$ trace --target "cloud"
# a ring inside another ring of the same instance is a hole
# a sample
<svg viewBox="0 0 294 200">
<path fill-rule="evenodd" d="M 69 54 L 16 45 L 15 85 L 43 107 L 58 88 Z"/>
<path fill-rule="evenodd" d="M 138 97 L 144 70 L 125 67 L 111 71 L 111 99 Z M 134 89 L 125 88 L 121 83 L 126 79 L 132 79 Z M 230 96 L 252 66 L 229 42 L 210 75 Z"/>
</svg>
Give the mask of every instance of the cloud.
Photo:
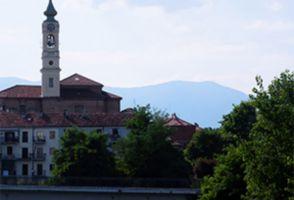
<svg viewBox="0 0 294 200">
<path fill-rule="evenodd" d="M 284 6 L 281 2 L 281 1 L 276 0 L 272 0 L 271 2 L 270 0 L 268 7 L 269 5 L 270 10 L 277 12 L 282 10 L 284 7 Z"/>
<path fill-rule="evenodd" d="M 289 31 L 294 30 L 294 22 L 284 21 L 275 21 L 261 20 L 257 20 L 253 22 L 252 22 L 246 26 L 246 28 L 251 29 L 261 30 L 270 31 Z"/>
</svg>

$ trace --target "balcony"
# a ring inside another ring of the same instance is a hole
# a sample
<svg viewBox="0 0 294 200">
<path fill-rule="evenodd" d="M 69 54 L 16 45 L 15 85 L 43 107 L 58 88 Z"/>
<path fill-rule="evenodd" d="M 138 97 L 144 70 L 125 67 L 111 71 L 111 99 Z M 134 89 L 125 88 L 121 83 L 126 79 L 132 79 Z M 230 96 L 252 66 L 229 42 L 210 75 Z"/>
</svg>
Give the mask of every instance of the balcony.
<svg viewBox="0 0 294 200">
<path fill-rule="evenodd" d="M 33 176 L 38 177 L 45 177 L 46 175 L 46 170 L 44 170 L 40 171 L 36 170 L 36 174 Z"/>
<path fill-rule="evenodd" d="M 8 138 L 4 138 L 0 140 L 1 142 L 1 144 L 15 144 L 19 143 L 19 138 L 17 137 L 6 137 Z"/>
<path fill-rule="evenodd" d="M 34 138 L 33 142 L 36 144 L 45 144 L 46 143 L 46 139 L 44 138 Z"/>
<path fill-rule="evenodd" d="M 26 161 L 32 160 L 30 159 L 32 158 L 28 155 L 22 155 L 21 160 Z"/>
<path fill-rule="evenodd" d="M 35 154 L 31 153 L 29 157 L 31 160 L 36 161 L 45 161 L 46 159 L 46 153 L 40 154 Z"/>
<path fill-rule="evenodd" d="M 20 158 L 13 154 L 9 155 L 1 155 L 1 160 L 4 161 L 13 161 L 20 160 Z"/>
</svg>

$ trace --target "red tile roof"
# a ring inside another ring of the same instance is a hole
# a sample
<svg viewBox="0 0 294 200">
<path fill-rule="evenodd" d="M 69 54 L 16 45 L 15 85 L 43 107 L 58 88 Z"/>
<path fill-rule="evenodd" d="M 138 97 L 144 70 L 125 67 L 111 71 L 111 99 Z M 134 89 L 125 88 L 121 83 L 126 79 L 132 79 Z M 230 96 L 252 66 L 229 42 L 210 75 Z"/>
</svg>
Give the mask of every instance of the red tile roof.
<svg viewBox="0 0 294 200">
<path fill-rule="evenodd" d="M 41 96 L 41 86 L 35 86 L 21 85 L 18 85 L 11 87 L 2 91 L 0 91 L 0 99 L 1 97 L 4 98 L 40 98 Z"/>
<path fill-rule="evenodd" d="M 176 114 L 173 114 L 172 117 L 167 120 L 166 125 L 167 126 L 171 127 L 172 129 L 173 135 L 172 133 L 171 138 L 173 142 L 181 147 L 183 147 L 187 145 L 191 139 L 193 135 L 196 131 L 196 126 L 179 118 L 178 118 Z"/>
<path fill-rule="evenodd" d="M 0 98 L 41 98 L 41 86 L 20 85 L 16 85 L 14 86 L 6 89 L 2 91 L 0 91 Z M 66 86 L 91 86 L 102 87 L 103 85 L 97 82 L 91 80 L 85 77 L 78 74 L 75 74 L 61 81 L 60 84 Z M 104 96 L 109 99 L 122 99 L 122 97 L 116 95 L 108 92 L 102 91 L 103 96 Z"/>
<path fill-rule="evenodd" d="M 124 113 L 115 113 L 111 114 L 101 113 L 85 115 L 77 114 L 71 114 L 67 115 L 56 113 L 50 114 L 30 113 L 24 116 L 22 116 L 16 113 L 6 112 L 0 112 L 0 128 L 9 128 L 44 127 L 70 127 L 74 126 L 81 127 L 98 127 L 123 126 L 126 121 L 132 117 L 132 115 Z"/>
<path fill-rule="evenodd" d="M 103 85 L 102 84 L 85 77 L 81 75 L 77 74 L 73 74 L 73 75 L 69 77 L 64 79 L 61 81 L 60 82 L 61 85 L 70 86 L 96 86 L 103 87 Z"/>
<path fill-rule="evenodd" d="M 194 125 L 177 117 L 177 115 L 175 114 L 173 114 L 172 117 L 167 120 L 166 125 L 168 126 L 172 126 L 170 127 L 175 126 L 194 126 Z"/>
</svg>

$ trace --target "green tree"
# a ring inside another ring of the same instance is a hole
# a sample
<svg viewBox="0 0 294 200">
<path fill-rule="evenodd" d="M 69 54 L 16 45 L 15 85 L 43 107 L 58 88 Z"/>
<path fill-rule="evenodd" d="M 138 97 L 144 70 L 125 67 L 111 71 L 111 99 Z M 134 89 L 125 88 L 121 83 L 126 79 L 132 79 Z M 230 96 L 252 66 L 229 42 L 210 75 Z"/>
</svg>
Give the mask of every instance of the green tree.
<svg viewBox="0 0 294 200">
<path fill-rule="evenodd" d="M 239 105 L 235 106 L 232 112 L 224 116 L 222 121 L 221 124 L 221 132 L 224 137 L 225 137 L 227 145 L 231 144 L 237 146 L 242 143 L 248 140 L 250 133 L 251 130 L 253 126 L 256 121 L 256 109 L 252 102 L 248 101 L 250 102 L 241 102 Z"/>
<path fill-rule="evenodd" d="M 116 158 L 118 169 L 128 176 L 131 177 L 141 177 L 145 178 L 147 177 L 170 178 L 186 177 L 189 173 L 189 165 L 184 159 L 182 153 L 172 145 L 170 139 L 171 130 L 165 126 L 166 115 L 160 112 L 152 112 L 150 106 L 140 107 L 135 108 L 134 117 L 127 122 L 126 127 L 131 131 L 126 137 L 119 140 L 115 145 Z"/>
<path fill-rule="evenodd" d="M 220 129 L 221 135 L 225 138 L 226 148 L 223 155 L 219 155 L 217 159 L 217 164 L 211 177 L 205 177 L 205 178 L 201 186 L 201 200 L 236 200 L 240 199 L 245 195 L 246 191 L 246 183 L 244 180 L 243 146 L 247 142 L 250 132 L 256 121 L 256 112 L 254 107 L 251 102 L 243 102 L 239 105 L 234 107 L 233 111 L 227 115 L 223 117 L 222 125 Z"/>
<path fill-rule="evenodd" d="M 202 193 L 201 199 L 254 199 L 258 200 L 287 199 L 294 199 L 293 189 L 294 161 L 293 155 L 294 143 L 294 73 L 287 71 L 271 82 L 267 90 L 264 89 L 261 77 L 257 77 L 257 88 L 253 89 L 254 94 L 250 99 L 249 107 L 245 106 L 238 106 L 243 109 L 247 107 L 247 110 L 240 112 L 236 107 L 230 115 L 234 117 L 225 117 L 222 126 L 223 135 L 228 139 L 230 145 L 227 149 L 226 153 L 217 159 L 218 163 L 212 177 L 206 177 L 201 187 Z M 239 118 L 234 111 L 242 115 Z M 251 105 L 256 109 L 248 109 Z M 255 113 L 256 117 L 249 117 Z"/>
<path fill-rule="evenodd" d="M 269 86 L 267 91 L 264 89 L 262 79 L 257 76 L 257 81 L 258 87 L 253 90 L 255 94 L 251 96 L 252 99 L 258 111 L 258 120 L 251 133 L 249 141 L 245 153 L 246 177 L 245 175 L 248 190 L 247 195 L 247 199 L 261 199 L 265 200 L 274 199 L 287 199 L 294 198 L 293 190 L 294 160 L 294 86 L 294 72 L 286 71 L 277 78 L 275 78 Z"/>
<path fill-rule="evenodd" d="M 53 161 L 54 166 L 53 173 L 54 177 L 59 178 L 64 178 L 81 177 L 79 178 L 89 177 L 93 178 L 113 176 L 115 171 L 115 163 L 113 154 L 109 150 L 107 144 L 108 144 L 106 135 L 100 133 L 94 132 L 87 133 L 79 129 L 75 128 L 71 128 L 66 130 L 66 131 L 61 139 L 61 145 L 60 149 L 54 152 Z"/>
<path fill-rule="evenodd" d="M 218 129 L 214 129 L 208 128 L 197 132 L 194 134 L 192 139 L 187 146 L 184 151 L 184 154 L 187 161 L 192 165 L 194 174 L 196 178 L 202 178 L 203 176 L 210 175 L 213 173 L 213 169 L 216 163 L 215 160 L 215 156 L 220 153 L 222 152 L 224 145 L 224 141 L 222 137 L 219 133 Z"/>
<path fill-rule="evenodd" d="M 241 199 L 242 195 L 246 194 L 246 184 L 244 180 L 244 164 L 242 158 L 242 150 L 241 146 L 237 147 L 230 146 L 227 150 L 227 154 L 221 155 L 217 158 L 217 166 L 215 167 L 213 176 L 206 176 L 201 186 L 201 200 L 236 200 Z"/>
</svg>

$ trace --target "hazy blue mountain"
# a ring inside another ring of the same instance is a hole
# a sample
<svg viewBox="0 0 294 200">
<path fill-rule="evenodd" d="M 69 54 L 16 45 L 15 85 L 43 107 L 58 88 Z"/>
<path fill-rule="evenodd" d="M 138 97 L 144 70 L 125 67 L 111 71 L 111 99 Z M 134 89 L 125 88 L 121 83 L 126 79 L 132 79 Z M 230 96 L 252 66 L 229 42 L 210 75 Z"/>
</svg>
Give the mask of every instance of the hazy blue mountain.
<svg viewBox="0 0 294 200">
<path fill-rule="evenodd" d="M 133 88 L 106 88 L 107 91 L 117 94 L 123 97 L 122 108 L 133 107 L 136 105 L 143 105 L 150 104 L 154 107 L 164 110 L 169 113 L 177 113 L 178 116 L 192 123 L 196 122 L 202 127 L 217 127 L 219 126 L 218 122 L 221 120 L 223 115 L 229 113 L 232 109 L 234 104 L 238 104 L 243 100 L 247 100 L 247 95 L 237 90 L 222 86 L 213 82 L 196 82 L 175 81 L 152 86 Z"/>
<path fill-rule="evenodd" d="M 192 123 L 196 122 L 202 127 L 217 127 L 219 126 L 218 122 L 221 120 L 223 115 L 228 113 L 232 110 L 233 104 L 237 104 L 247 99 L 247 95 L 237 90 L 223 86 L 213 82 L 196 82 L 175 81 L 167 83 L 143 87 L 127 88 L 122 88 L 104 87 L 105 90 L 123 97 L 122 105 L 122 109 L 139 105 L 151 104 L 151 106 L 165 111 L 169 113 L 177 113 L 178 116 Z M 10 78 L 0 78 L 0 90 L 18 84 L 39 84 L 38 82 L 34 82 L 12 77 Z"/>
</svg>

